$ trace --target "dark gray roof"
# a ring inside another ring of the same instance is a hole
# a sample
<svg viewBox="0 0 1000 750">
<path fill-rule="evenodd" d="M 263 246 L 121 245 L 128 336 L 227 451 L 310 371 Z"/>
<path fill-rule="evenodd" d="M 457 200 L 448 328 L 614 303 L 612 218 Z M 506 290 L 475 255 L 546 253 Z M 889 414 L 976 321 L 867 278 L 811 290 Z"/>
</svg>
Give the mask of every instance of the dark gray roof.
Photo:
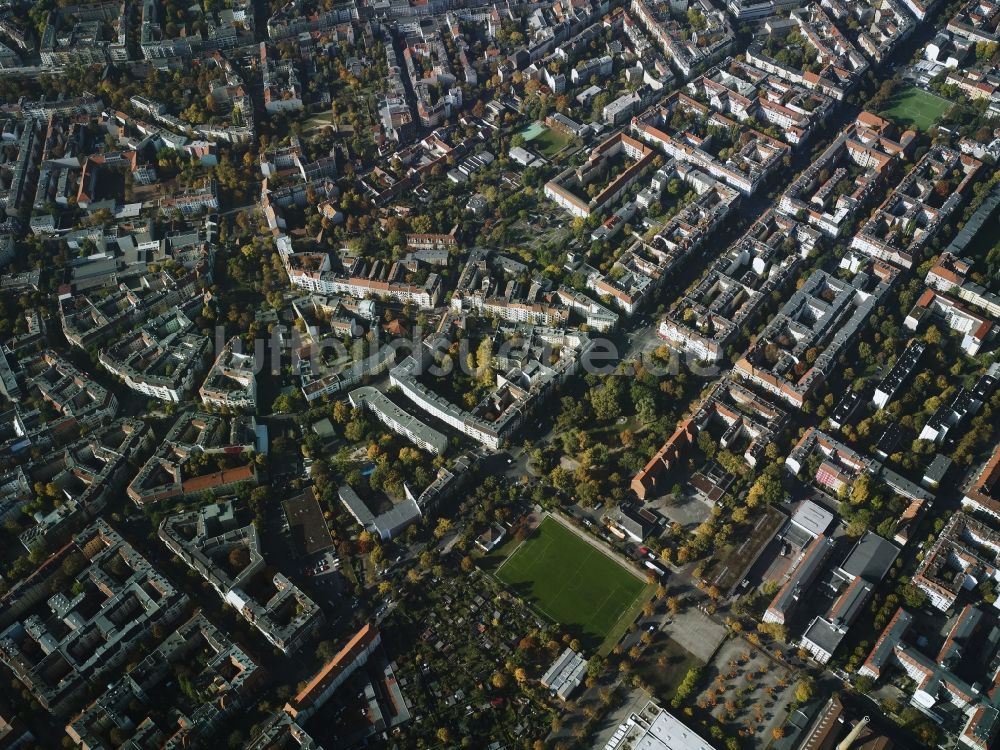
<svg viewBox="0 0 1000 750">
<path fill-rule="evenodd" d="M 831 421 L 836 424 L 840 425 L 847 424 L 855 412 L 862 402 L 862 398 L 860 394 L 852 390 L 847 393 L 835 407 L 831 415 Z"/>
<path fill-rule="evenodd" d="M 891 658 L 894 650 L 909 628 L 914 616 L 900 608 L 893 620 L 880 637 L 868 660 L 874 668 L 881 670 Z"/>
<path fill-rule="evenodd" d="M 840 567 L 842 571 L 852 578 L 859 576 L 869 581 L 876 582 L 880 581 L 888 571 L 899 553 L 899 549 L 896 545 L 869 531 L 858 541 L 854 548 Z"/>
<path fill-rule="evenodd" d="M 837 629 L 825 618 L 817 617 L 811 623 L 803 635 L 803 640 L 812 642 L 828 653 L 833 654 L 836 650 L 845 633 Z"/>
<path fill-rule="evenodd" d="M 951 466 L 952 462 L 950 458 L 942 454 L 938 453 L 927 468 L 924 475 L 929 480 L 938 483 L 942 480 Z"/>
<path fill-rule="evenodd" d="M 947 249 L 950 253 L 961 256 L 970 242 L 974 239 L 988 219 L 990 218 L 1000 205 L 1000 184 L 993 188 L 980 206 L 969 219 Z"/>
<path fill-rule="evenodd" d="M 899 422 L 892 422 L 886 428 L 878 440 L 875 447 L 875 453 L 881 456 L 887 457 L 895 452 L 896 448 L 903 442 L 904 429 Z"/>
<path fill-rule="evenodd" d="M 815 539 L 810 547 L 803 551 L 802 557 L 787 583 L 782 587 L 771 606 L 776 611 L 783 613 L 789 613 L 793 606 L 814 581 L 821 570 L 826 559 L 834 547 L 834 540 L 822 536 Z"/>
<path fill-rule="evenodd" d="M 628 531 L 635 536 L 644 539 L 653 529 L 655 525 L 654 521 L 650 518 L 648 513 L 643 513 L 641 509 L 635 508 L 631 506 L 621 506 L 613 516 L 613 521 L 623 529 Z"/>
</svg>

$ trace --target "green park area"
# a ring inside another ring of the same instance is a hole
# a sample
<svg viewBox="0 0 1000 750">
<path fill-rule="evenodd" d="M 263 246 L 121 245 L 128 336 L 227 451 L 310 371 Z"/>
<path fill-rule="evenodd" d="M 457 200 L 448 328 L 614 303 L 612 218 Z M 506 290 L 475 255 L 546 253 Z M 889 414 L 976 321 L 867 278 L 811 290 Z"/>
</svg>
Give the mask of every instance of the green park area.
<svg viewBox="0 0 1000 750">
<path fill-rule="evenodd" d="M 551 517 L 546 517 L 529 538 L 524 541 L 497 570 L 497 577 L 514 592 L 540 612 L 561 625 L 588 650 L 595 649 L 612 636 L 619 636 L 630 619 L 627 615 L 635 616 L 650 587 L 642 579 L 605 553 Z"/>
<path fill-rule="evenodd" d="M 881 114 L 903 126 L 912 127 L 925 131 L 934 125 L 940 117 L 944 115 L 953 104 L 948 100 L 913 86 L 907 86 L 896 91 L 888 101 L 888 105 Z"/>
</svg>

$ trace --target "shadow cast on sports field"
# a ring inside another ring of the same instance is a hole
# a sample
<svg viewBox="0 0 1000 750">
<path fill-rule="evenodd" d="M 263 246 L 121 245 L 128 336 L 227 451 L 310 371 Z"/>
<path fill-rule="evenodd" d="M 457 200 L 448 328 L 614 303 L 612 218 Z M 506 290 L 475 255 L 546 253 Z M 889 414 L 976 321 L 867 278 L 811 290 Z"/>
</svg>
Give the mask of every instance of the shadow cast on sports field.
<svg viewBox="0 0 1000 750">
<path fill-rule="evenodd" d="M 578 640 L 582 649 L 587 652 L 594 652 L 604 640 L 595 634 L 587 632 L 581 625 L 556 622 L 554 624 L 560 629 L 561 633 L 568 635 L 570 639 Z M 515 595 L 526 604 L 545 621 L 552 622 L 549 617 L 541 613 L 540 603 L 537 597 L 532 596 L 530 583 L 526 582 L 519 584 L 504 584 L 508 591 Z"/>
</svg>

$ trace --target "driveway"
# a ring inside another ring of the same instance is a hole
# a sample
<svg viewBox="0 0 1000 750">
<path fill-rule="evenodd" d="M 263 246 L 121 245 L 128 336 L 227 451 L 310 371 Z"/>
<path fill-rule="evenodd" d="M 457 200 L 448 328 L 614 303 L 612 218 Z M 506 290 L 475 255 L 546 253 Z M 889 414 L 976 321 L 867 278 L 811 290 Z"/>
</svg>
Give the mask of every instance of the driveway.
<svg viewBox="0 0 1000 750">
<path fill-rule="evenodd" d="M 629 689 L 626 698 L 621 705 L 609 712 L 596 729 L 591 747 L 596 748 L 604 748 L 619 726 L 623 722 L 633 713 L 640 711 L 652 698 L 646 691 L 637 688 Z M 621 689 L 626 690 L 623 684 Z"/>
</svg>

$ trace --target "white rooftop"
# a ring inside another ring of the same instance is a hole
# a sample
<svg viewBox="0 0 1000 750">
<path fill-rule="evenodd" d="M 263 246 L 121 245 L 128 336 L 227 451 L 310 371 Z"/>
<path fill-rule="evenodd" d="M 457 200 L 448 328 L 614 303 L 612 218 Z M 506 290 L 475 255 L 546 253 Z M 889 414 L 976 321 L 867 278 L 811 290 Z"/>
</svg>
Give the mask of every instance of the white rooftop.
<svg viewBox="0 0 1000 750">
<path fill-rule="evenodd" d="M 687 727 L 671 714 L 650 701 L 640 712 L 631 714 L 629 718 L 621 724 L 605 747 L 605 750 L 690 750 L 713 750 L 712 746 L 704 740 L 693 730 Z"/>
<path fill-rule="evenodd" d="M 814 537 L 824 533 L 828 529 L 834 518 L 833 514 L 810 500 L 804 500 L 792 517 L 791 522 Z"/>
</svg>

